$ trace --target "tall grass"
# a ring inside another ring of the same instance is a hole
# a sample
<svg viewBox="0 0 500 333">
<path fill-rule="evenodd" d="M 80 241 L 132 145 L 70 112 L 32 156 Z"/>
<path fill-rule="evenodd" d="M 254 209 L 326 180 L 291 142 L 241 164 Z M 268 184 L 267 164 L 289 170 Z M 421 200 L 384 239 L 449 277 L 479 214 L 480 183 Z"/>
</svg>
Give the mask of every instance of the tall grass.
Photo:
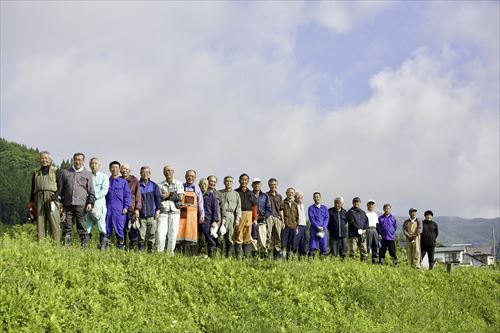
<svg viewBox="0 0 500 333">
<path fill-rule="evenodd" d="M 417 271 L 407 267 L 374 266 L 356 261 L 339 262 L 333 259 L 293 261 L 213 259 L 208 260 L 198 257 L 169 257 L 163 254 L 131 253 L 114 250 L 100 252 L 95 249 L 82 250 L 77 246 L 64 248 L 47 241 L 35 242 L 32 226 L 22 226 L 5 233 L 0 240 L 0 306 L 1 330 L 8 332 L 366 332 L 500 332 L 500 272 L 492 269 L 456 268 L 451 275 L 441 268 L 431 271 Z"/>
</svg>

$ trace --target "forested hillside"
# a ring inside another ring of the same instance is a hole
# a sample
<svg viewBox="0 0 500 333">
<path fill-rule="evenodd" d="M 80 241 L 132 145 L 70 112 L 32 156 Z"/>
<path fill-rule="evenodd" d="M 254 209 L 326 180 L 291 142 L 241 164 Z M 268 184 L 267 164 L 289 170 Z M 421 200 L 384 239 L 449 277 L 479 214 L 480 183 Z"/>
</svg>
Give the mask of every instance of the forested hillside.
<svg viewBox="0 0 500 333">
<path fill-rule="evenodd" d="M 7 224 L 13 224 L 20 223 L 26 216 L 29 197 L 29 193 L 31 186 L 31 174 L 34 169 L 39 166 L 38 149 L 32 149 L 20 144 L 9 142 L 0 137 L 0 222 Z"/>
</svg>

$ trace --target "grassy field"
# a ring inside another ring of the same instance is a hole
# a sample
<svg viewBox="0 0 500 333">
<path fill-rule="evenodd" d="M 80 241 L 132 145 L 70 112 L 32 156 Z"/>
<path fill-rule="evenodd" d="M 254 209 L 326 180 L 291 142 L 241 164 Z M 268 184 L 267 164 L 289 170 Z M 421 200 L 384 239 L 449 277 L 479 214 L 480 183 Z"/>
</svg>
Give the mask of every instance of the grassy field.
<svg viewBox="0 0 500 333">
<path fill-rule="evenodd" d="M 441 266 L 432 271 L 416 271 L 404 265 L 396 268 L 387 265 L 383 267 L 352 261 L 341 263 L 333 259 L 296 261 L 209 259 L 141 253 L 129 253 L 110 250 L 102 253 L 94 249 L 81 250 L 77 246 L 64 248 L 47 241 L 39 243 L 32 237 L 35 233 L 33 226 L 17 226 L 0 237 L 0 306 L 1 330 L 7 332 L 470 332 L 500 332 L 500 271 L 492 269 L 457 268 L 449 275 Z"/>
</svg>

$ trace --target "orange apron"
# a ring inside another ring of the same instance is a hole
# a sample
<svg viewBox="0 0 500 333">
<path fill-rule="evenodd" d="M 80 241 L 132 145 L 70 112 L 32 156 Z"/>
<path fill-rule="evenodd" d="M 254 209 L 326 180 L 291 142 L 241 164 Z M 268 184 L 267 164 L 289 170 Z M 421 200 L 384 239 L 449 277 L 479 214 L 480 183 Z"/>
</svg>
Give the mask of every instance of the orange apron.
<svg viewBox="0 0 500 333">
<path fill-rule="evenodd" d="M 198 237 L 198 232 L 197 228 L 198 220 L 198 200 L 195 192 L 185 192 L 184 194 L 183 205 L 180 212 L 179 231 L 177 237 L 177 241 L 185 241 L 190 242 L 197 243 Z"/>
</svg>

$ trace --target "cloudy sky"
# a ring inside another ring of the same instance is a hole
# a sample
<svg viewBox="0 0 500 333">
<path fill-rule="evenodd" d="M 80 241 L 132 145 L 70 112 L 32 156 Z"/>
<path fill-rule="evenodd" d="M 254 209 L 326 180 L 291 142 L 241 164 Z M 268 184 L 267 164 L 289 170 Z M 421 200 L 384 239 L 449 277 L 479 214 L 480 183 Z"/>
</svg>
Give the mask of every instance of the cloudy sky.
<svg viewBox="0 0 500 333">
<path fill-rule="evenodd" d="M 183 179 L 186 168 L 197 169 L 199 177 L 211 174 L 238 176 L 242 171 L 265 180 L 276 176 L 282 192 L 290 185 L 303 190 L 309 205 L 314 191 L 322 191 L 325 204 L 332 205 L 334 195 L 345 196 L 347 209 L 353 196 L 375 199 L 379 207 L 390 201 L 396 214 L 406 215 L 409 208 L 432 209 L 436 214 L 469 217 L 499 217 L 499 170 L 500 10 L 498 2 L 395 2 L 373 1 L 345 2 L 145 2 L 1 1 L 1 138 L 51 151 L 57 163 L 78 151 L 101 158 L 103 165 L 114 159 L 130 163 L 136 175 L 141 165 L 151 165 L 154 180 L 162 180 L 162 165 L 173 164 L 178 179 Z"/>
</svg>

